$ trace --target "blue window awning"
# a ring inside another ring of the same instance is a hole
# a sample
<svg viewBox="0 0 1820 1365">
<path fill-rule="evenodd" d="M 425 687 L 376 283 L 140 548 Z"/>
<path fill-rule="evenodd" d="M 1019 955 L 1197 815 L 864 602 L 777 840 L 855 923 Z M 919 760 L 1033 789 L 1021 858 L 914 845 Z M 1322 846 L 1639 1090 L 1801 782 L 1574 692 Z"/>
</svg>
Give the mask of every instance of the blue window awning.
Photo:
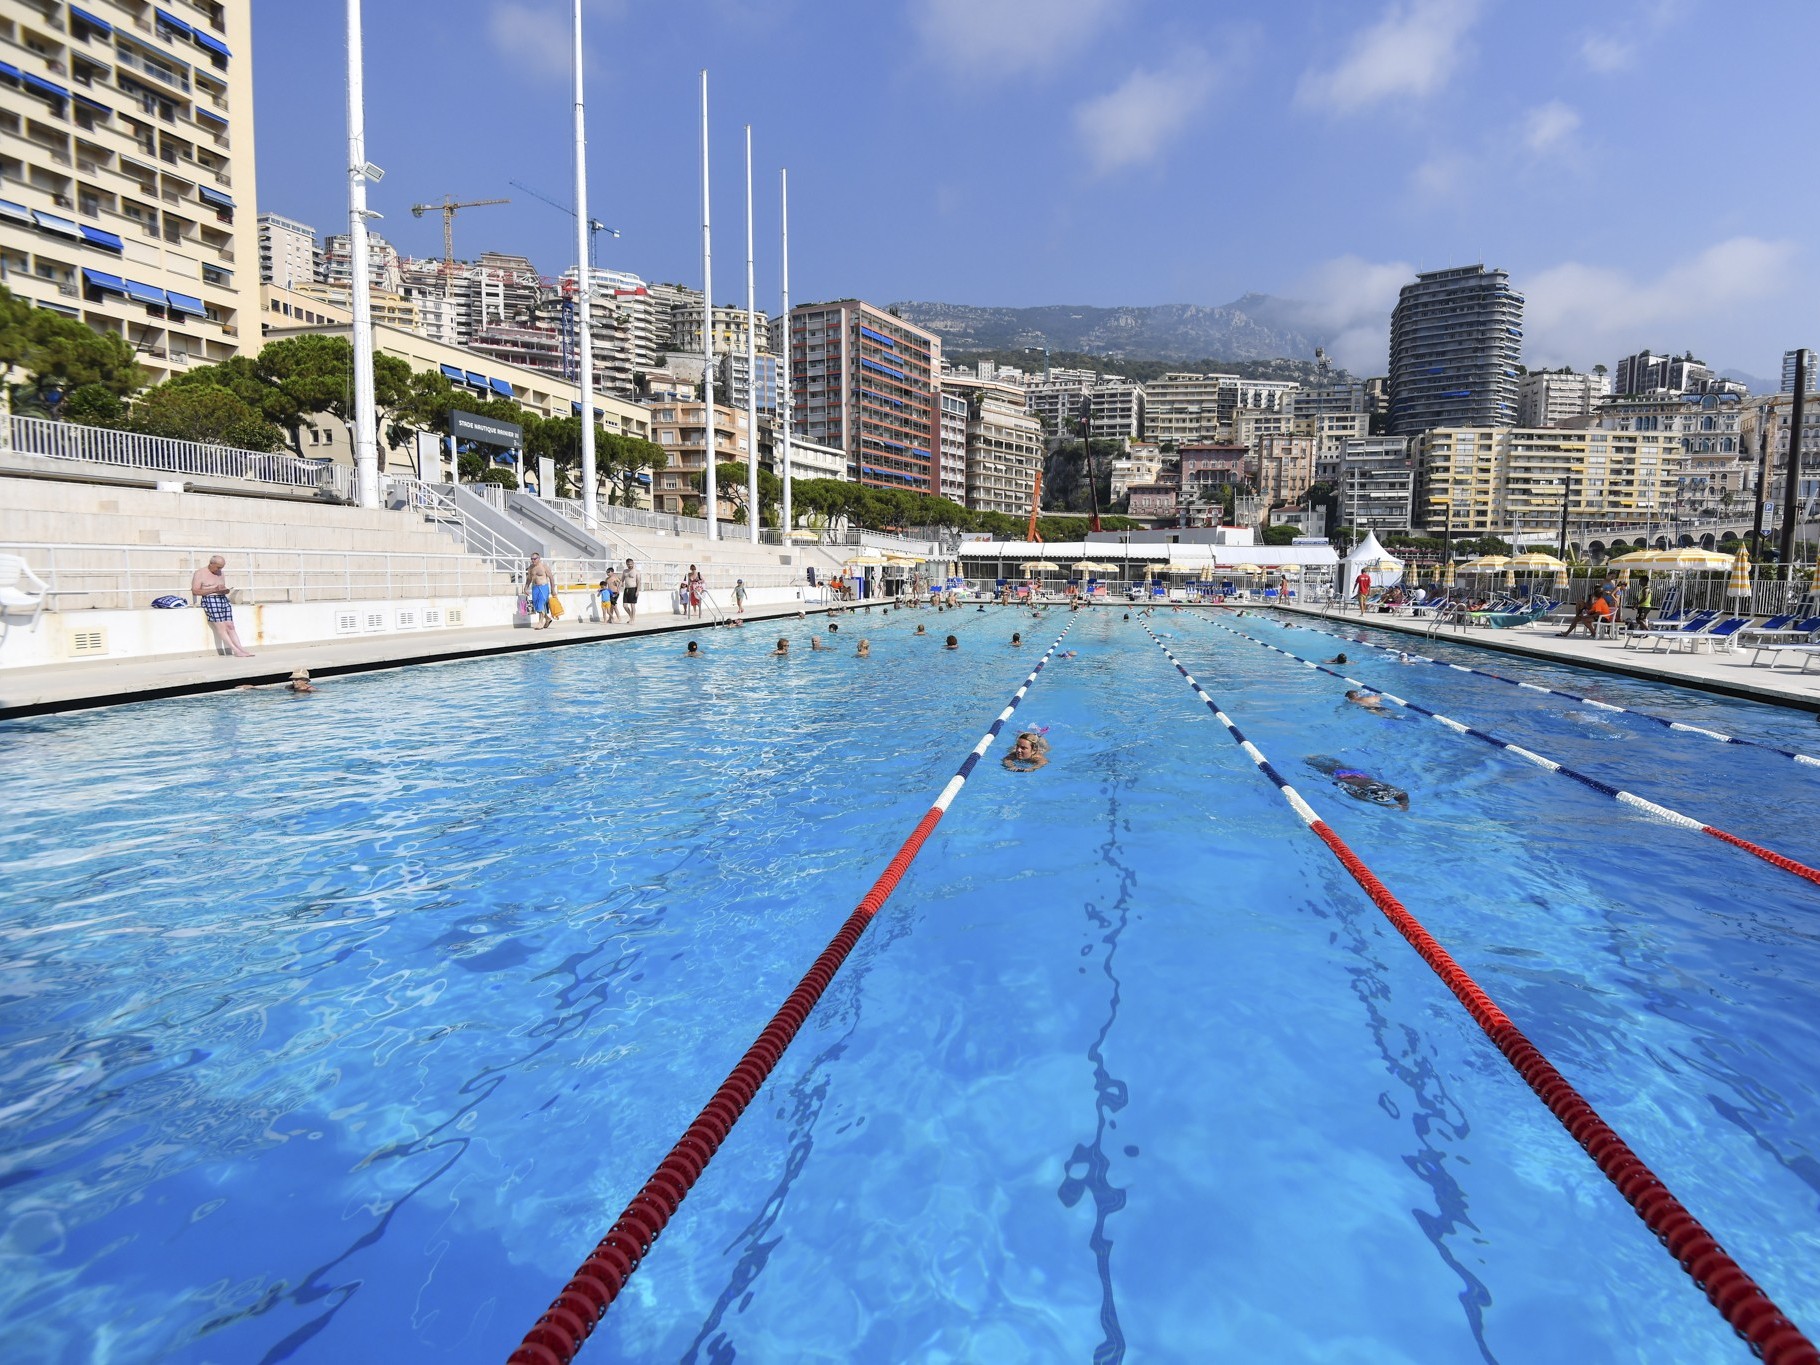
<svg viewBox="0 0 1820 1365">
<path fill-rule="evenodd" d="M 651 475 L 641 472 L 635 475 L 636 481 L 643 485 L 650 485 L 652 481 Z"/>
<path fill-rule="evenodd" d="M 12 64 L 0 61 L 0 74 L 15 81 L 22 80 L 22 72 Z"/>
<path fill-rule="evenodd" d="M 192 37 L 197 44 L 225 58 L 232 58 L 232 53 L 224 43 L 197 29 L 192 29 Z"/>
<path fill-rule="evenodd" d="M 13 201 L 0 199 L 0 217 L 4 217 L 30 225 L 34 221 L 31 212 L 23 205 Z"/>
<path fill-rule="evenodd" d="M 862 335 L 892 349 L 896 349 L 897 343 L 892 338 L 866 327 L 862 325 L 859 329 Z"/>
<path fill-rule="evenodd" d="M 72 220 L 42 211 L 34 211 L 33 217 L 40 228 L 57 234 L 79 239 L 81 235 L 78 225 Z"/>
<path fill-rule="evenodd" d="M 110 116 L 114 112 L 108 105 L 78 93 L 73 97 L 78 106 Z"/>
<path fill-rule="evenodd" d="M 110 35 L 113 33 L 113 26 L 108 22 L 76 6 L 72 5 L 70 10 L 72 17 L 85 23 Z"/>
<path fill-rule="evenodd" d="M 465 381 L 470 385 L 484 390 L 488 388 L 488 382 L 485 377 L 474 372 L 465 372 Z"/>
<path fill-rule="evenodd" d="M 460 368 L 443 363 L 440 367 L 440 371 L 443 376 L 459 383 L 465 381 L 464 373 Z"/>
<path fill-rule="evenodd" d="M 194 110 L 195 117 L 217 124 L 225 128 L 228 124 L 228 119 L 210 110 L 197 106 Z"/>
<path fill-rule="evenodd" d="M 235 206 L 234 202 L 229 195 L 205 186 L 198 186 L 197 195 L 205 202 L 217 207 L 233 210 Z"/>
<path fill-rule="evenodd" d="M 492 391 L 507 398 L 514 398 L 514 393 L 510 383 L 502 379 L 496 377 L 489 380 Z"/>
<path fill-rule="evenodd" d="M 113 291 L 117 293 L 126 293 L 126 282 L 117 275 L 84 267 L 82 272 L 85 282 L 93 288 Z"/>
<path fill-rule="evenodd" d="M 142 303 L 163 306 L 169 304 L 165 290 L 130 279 L 124 281 L 124 291 L 128 297 Z"/>
<path fill-rule="evenodd" d="M 155 8 L 155 12 L 159 20 L 177 31 L 189 36 L 193 36 L 193 30 L 188 23 L 161 8 Z"/>
<path fill-rule="evenodd" d="M 51 96 L 57 99 L 67 101 L 70 97 L 70 92 L 63 86 L 28 73 L 20 73 L 20 79 L 26 87 Z"/>
<path fill-rule="evenodd" d="M 123 240 L 116 234 L 86 225 L 80 225 L 81 235 L 89 244 L 116 252 L 122 252 L 124 248 Z"/>
<path fill-rule="evenodd" d="M 178 311 L 195 316 L 204 316 L 206 312 L 205 306 L 200 298 L 170 290 L 167 295 L 170 306 Z"/>
</svg>

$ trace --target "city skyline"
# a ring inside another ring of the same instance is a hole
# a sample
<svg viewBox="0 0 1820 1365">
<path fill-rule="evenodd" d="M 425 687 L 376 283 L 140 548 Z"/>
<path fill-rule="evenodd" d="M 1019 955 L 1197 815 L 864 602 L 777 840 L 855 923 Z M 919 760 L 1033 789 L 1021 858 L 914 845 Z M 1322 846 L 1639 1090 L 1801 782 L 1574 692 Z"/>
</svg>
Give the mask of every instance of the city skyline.
<svg viewBox="0 0 1820 1365">
<path fill-rule="evenodd" d="M 739 126 L 752 121 L 758 166 L 761 300 L 775 312 L 775 167 L 791 165 L 798 298 L 933 298 L 990 305 L 1225 303 L 1252 289 L 1304 301 L 1305 326 L 1356 371 L 1381 372 L 1390 308 L 1415 271 L 1481 262 L 1507 271 L 1529 301 L 1527 364 L 1587 366 L 1640 349 L 1693 350 L 1714 365 L 1772 377 L 1818 295 L 1812 254 L 1770 215 L 1795 222 L 1813 192 L 1759 182 L 1753 149 L 1791 120 L 1800 35 L 1820 30 L 1820 14 L 1778 5 L 1790 42 L 1704 41 L 1716 13 L 1693 0 L 1637 0 L 1590 21 L 1579 8 L 1435 0 L 1356 5 L 1304 0 L 1257 19 L 1238 7 L 1099 0 L 924 0 L 903 10 L 705 0 L 665 8 L 589 0 L 592 207 L 625 235 L 602 241 L 602 265 L 688 281 L 698 272 L 694 73 L 711 70 L 718 218 L 733 232 L 740 212 Z M 566 6 L 559 0 L 448 0 L 432 25 L 404 5 L 367 5 L 369 150 L 390 176 L 374 193 L 384 235 L 417 255 L 440 252 L 439 222 L 410 218 L 409 204 L 454 195 L 514 199 L 457 220 L 457 251 L 521 250 L 552 274 L 569 262 L 568 217 L 509 184 L 516 179 L 563 203 L 569 196 Z M 262 207 L 335 231 L 343 221 L 340 16 L 254 0 Z M 322 111 L 314 121 L 283 116 L 303 104 Z"/>
</svg>

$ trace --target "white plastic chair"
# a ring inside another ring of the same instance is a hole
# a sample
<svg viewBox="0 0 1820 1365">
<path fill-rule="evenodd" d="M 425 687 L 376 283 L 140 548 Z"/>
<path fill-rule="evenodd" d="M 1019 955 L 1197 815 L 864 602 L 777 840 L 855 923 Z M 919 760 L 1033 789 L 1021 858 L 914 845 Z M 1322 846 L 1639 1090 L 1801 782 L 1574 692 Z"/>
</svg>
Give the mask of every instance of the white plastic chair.
<svg viewBox="0 0 1820 1365">
<path fill-rule="evenodd" d="M 0 554 L 0 615 L 30 611 L 30 623 L 34 628 L 44 609 L 50 587 L 32 572 L 22 557 L 10 554 Z"/>
</svg>

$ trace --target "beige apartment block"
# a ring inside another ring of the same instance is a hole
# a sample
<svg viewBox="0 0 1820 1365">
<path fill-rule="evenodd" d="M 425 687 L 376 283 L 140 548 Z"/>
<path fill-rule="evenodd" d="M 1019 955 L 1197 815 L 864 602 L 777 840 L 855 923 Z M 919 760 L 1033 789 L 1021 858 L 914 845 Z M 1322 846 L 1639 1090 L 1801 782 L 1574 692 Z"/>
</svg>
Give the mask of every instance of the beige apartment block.
<svg viewBox="0 0 1820 1365">
<path fill-rule="evenodd" d="M 1453 534 L 1512 536 L 1543 540 L 1558 532 L 1564 495 L 1570 528 L 1594 528 L 1619 534 L 1665 526 L 1673 513 L 1677 485 L 1686 458 L 1675 433 L 1541 428 L 1441 428 L 1421 434 L 1412 444 L 1419 480 L 1417 519 L 1433 534 L 1450 524 Z"/>
<path fill-rule="evenodd" d="M 1041 420 L 1026 410 L 1026 394 L 1021 386 L 952 372 L 942 377 L 942 399 L 958 397 L 965 401 L 965 506 L 972 511 L 1027 516 L 1031 508 L 1037 471 L 1041 468 L 1046 448 Z"/>
<path fill-rule="evenodd" d="M 250 0 L 94 0 L 79 7 L 56 0 L 0 0 L 0 274 L 9 288 L 32 302 L 125 338 L 156 382 L 194 366 L 219 362 L 258 342 L 259 246 L 253 201 L 255 180 Z"/>
<path fill-rule="evenodd" d="M 1178 445 L 1217 441 L 1222 434 L 1222 390 L 1235 391 L 1239 381 L 1238 376 L 1219 374 L 1171 373 L 1146 384 L 1145 437 L 1151 441 Z M 1229 402 L 1224 409 L 1230 414 Z"/>
<path fill-rule="evenodd" d="M 668 464 L 653 475 L 653 506 L 656 511 L 683 514 L 687 504 L 701 502 L 701 486 L 706 467 L 706 406 L 700 402 L 663 403 L 642 411 L 652 420 L 652 438 L 667 453 Z M 715 464 L 747 461 L 751 456 L 751 439 L 745 410 L 714 404 Z M 721 487 L 716 491 L 729 496 L 717 496 L 717 515 L 722 521 L 735 518 L 734 490 Z"/>
</svg>

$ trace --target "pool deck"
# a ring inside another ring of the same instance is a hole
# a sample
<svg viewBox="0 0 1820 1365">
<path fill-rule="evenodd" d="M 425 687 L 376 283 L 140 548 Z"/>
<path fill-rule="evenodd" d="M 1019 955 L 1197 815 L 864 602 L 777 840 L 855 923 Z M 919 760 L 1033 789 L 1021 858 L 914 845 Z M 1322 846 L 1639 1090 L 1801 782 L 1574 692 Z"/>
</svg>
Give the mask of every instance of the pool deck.
<svg viewBox="0 0 1820 1365">
<path fill-rule="evenodd" d="M 566 620 L 539 632 L 522 626 L 417 632 L 413 634 L 349 638 L 267 647 L 246 660 L 207 652 L 0 670 L 0 720 L 185 695 L 219 692 L 245 686 L 286 682 L 296 668 L 306 668 L 315 680 L 343 674 L 661 634 L 683 632 L 703 637 L 709 649 L 718 630 L 713 620 L 686 621 L 667 610 L 640 618 L 635 624 L 605 625 Z M 747 627 L 769 620 L 796 618 L 798 604 L 750 608 Z M 813 615 L 830 611 L 826 606 L 799 608 Z"/>
<path fill-rule="evenodd" d="M 1448 628 L 1431 637 L 1426 623 L 1376 613 L 1362 618 L 1358 612 L 1322 606 L 1270 605 L 1287 616 L 1319 619 L 1327 628 L 1354 628 L 1364 625 L 1417 638 L 1410 652 L 1428 653 L 1426 646 L 1440 641 L 1604 671 L 1776 705 L 1820 712 L 1820 671 L 1801 672 L 1799 664 L 1752 665 L 1755 651 L 1747 647 L 1735 653 L 1653 652 L 1625 648 L 1619 640 L 1562 639 L 1557 630 L 1469 628 L 1462 630 Z"/>
</svg>

